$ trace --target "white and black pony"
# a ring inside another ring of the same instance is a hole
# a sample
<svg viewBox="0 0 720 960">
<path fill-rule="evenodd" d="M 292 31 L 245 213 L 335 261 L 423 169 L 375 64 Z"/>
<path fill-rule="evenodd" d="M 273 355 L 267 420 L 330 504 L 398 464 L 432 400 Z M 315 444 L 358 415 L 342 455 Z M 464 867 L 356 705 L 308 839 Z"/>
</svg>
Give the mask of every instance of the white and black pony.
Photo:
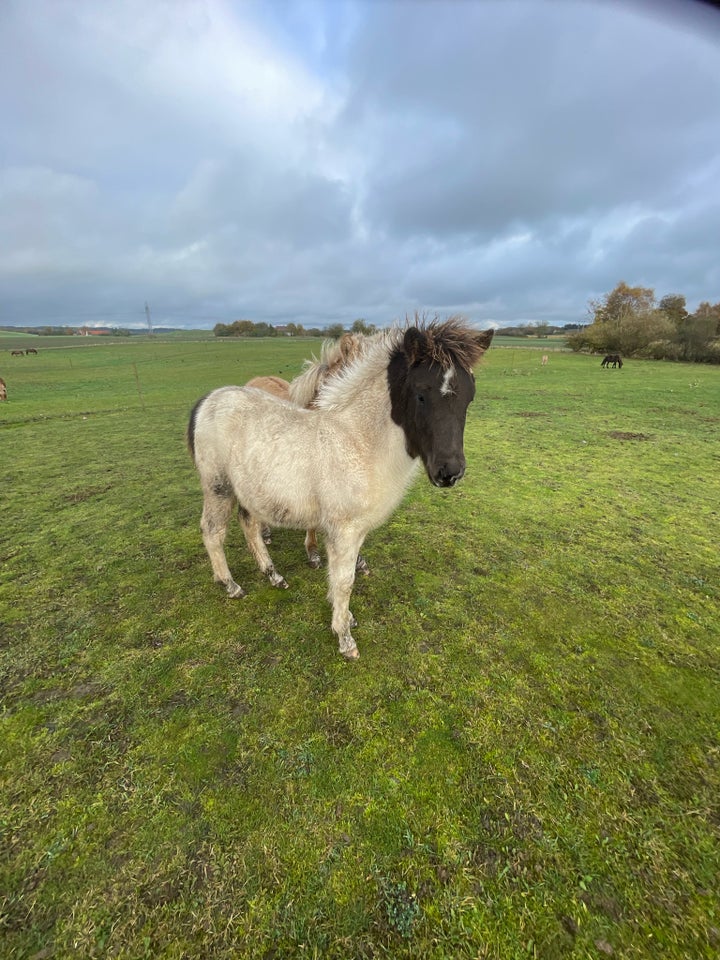
<svg viewBox="0 0 720 960">
<path fill-rule="evenodd" d="M 436 487 L 451 487 L 463 476 L 466 466 L 463 445 L 466 411 L 476 392 L 472 370 L 492 341 L 493 331 L 475 331 L 459 318 L 395 329 L 373 339 L 364 352 L 322 383 L 313 409 L 303 409 L 256 389 L 231 386 L 219 388 L 198 402 L 192 410 L 187 433 L 188 445 L 201 479 L 204 501 L 200 528 L 216 581 L 223 584 L 231 598 L 245 595 L 230 573 L 224 550 L 224 538 L 236 503 L 249 550 L 273 586 L 288 587 L 284 578 L 275 569 L 261 535 L 262 525 L 322 530 L 326 540 L 332 624 L 342 654 L 350 660 L 360 656 L 350 629 L 355 623 L 349 608 L 358 553 L 367 534 L 384 522 L 399 503 L 421 463 Z"/>
</svg>

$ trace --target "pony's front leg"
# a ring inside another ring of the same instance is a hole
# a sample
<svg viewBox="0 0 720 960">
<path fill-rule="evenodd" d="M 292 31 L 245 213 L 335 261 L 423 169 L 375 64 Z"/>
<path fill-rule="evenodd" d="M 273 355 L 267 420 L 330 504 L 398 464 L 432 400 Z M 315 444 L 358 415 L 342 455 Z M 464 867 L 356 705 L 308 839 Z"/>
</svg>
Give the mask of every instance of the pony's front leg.
<svg viewBox="0 0 720 960">
<path fill-rule="evenodd" d="M 244 508 L 239 507 L 239 518 L 248 547 L 262 573 L 267 576 L 273 586 L 287 589 L 288 585 L 286 581 L 275 569 L 262 536 L 262 525 L 260 521 L 250 515 Z"/>
<path fill-rule="evenodd" d="M 233 598 L 243 597 L 246 593 L 234 580 L 229 569 L 224 549 L 224 544 L 228 524 L 235 502 L 232 494 L 219 494 L 205 490 L 203 509 L 201 520 L 201 530 L 204 544 L 210 560 L 215 581 L 224 585 L 229 596 Z"/>
<path fill-rule="evenodd" d="M 332 606 L 332 628 L 338 639 L 340 652 L 348 659 L 354 660 L 359 658 L 359 651 L 350 631 L 352 627 L 357 625 L 349 607 L 350 598 L 355 578 L 357 557 L 363 538 L 357 535 L 343 533 L 327 537 L 329 587 L 328 598 Z"/>
</svg>

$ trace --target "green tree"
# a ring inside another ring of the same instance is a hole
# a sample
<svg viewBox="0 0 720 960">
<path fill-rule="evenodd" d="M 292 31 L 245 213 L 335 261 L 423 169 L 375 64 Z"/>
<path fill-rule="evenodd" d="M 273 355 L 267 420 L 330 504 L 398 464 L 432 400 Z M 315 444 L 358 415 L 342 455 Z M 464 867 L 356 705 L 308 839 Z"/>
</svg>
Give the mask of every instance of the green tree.
<svg viewBox="0 0 720 960">
<path fill-rule="evenodd" d="M 683 295 L 675 294 L 669 294 L 660 299 L 659 308 L 668 318 L 674 325 L 676 329 L 680 329 L 682 325 L 688 317 L 688 313 L 686 307 L 686 299 Z"/>
<path fill-rule="evenodd" d="M 367 335 L 371 335 L 375 333 L 377 329 L 374 324 L 368 324 L 365 320 L 360 318 L 354 321 L 351 327 L 351 332 L 356 334 Z"/>
<path fill-rule="evenodd" d="M 331 325 L 326 328 L 325 333 L 328 338 L 337 339 L 342 336 L 345 331 L 343 325 L 340 323 L 336 323 Z"/>
<path fill-rule="evenodd" d="M 259 322 L 257 323 L 251 324 L 250 336 L 257 337 L 273 337 L 277 336 L 277 330 L 271 324 L 264 322 Z"/>
<path fill-rule="evenodd" d="M 694 314 L 687 316 L 679 331 L 679 339 L 682 349 L 683 358 L 691 361 L 716 362 L 720 359 L 720 344 L 717 339 L 720 334 L 720 303 L 713 305 L 704 300 L 698 307 Z"/>
</svg>

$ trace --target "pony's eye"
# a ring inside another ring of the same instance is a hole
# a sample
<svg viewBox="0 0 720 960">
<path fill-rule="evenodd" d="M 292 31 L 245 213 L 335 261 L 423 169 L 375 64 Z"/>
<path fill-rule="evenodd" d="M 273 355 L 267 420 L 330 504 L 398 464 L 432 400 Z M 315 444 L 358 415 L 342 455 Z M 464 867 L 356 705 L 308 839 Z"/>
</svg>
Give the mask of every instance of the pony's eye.
<svg viewBox="0 0 720 960">
<path fill-rule="evenodd" d="M 417 393 L 417 399 L 418 403 L 423 404 L 424 404 L 425 400 L 425 396 L 421 393 Z"/>
</svg>

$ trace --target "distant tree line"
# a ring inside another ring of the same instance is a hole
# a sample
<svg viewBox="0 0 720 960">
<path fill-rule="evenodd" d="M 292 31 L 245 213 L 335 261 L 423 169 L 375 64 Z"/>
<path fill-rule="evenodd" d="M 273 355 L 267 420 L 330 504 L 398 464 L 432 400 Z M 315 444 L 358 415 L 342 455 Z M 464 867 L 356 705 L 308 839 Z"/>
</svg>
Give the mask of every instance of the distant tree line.
<svg viewBox="0 0 720 960">
<path fill-rule="evenodd" d="M 45 326 L 39 327 L 31 326 L 2 326 L 0 329 L 18 333 L 31 334 L 41 336 L 69 336 L 73 335 L 77 332 L 76 328 L 65 326 Z"/>
<path fill-rule="evenodd" d="M 580 329 L 580 323 L 568 323 L 562 326 L 554 325 L 547 322 L 529 322 L 529 323 L 499 328 L 498 333 L 503 336 L 518 337 L 529 337 L 544 338 L 555 335 L 568 333 L 568 332 Z"/>
<path fill-rule="evenodd" d="M 74 336 L 80 334 L 84 328 L 82 327 L 60 326 L 0 326 L 0 330 L 42 336 Z M 92 329 L 100 329 L 107 332 L 108 335 L 119 337 L 128 337 L 135 334 L 142 334 L 147 333 L 147 329 L 132 330 L 125 328 L 99 326 Z"/>
<path fill-rule="evenodd" d="M 344 326 L 339 323 L 333 324 L 324 329 L 316 328 L 306 328 L 300 324 L 290 323 L 276 327 L 265 322 L 255 322 L 248 320 L 238 320 L 229 324 L 219 323 L 214 326 L 213 332 L 216 337 L 280 337 L 284 336 L 299 337 L 303 336 L 337 338 L 346 332 Z M 377 331 L 373 324 L 368 324 L 362 319 L 357 319 L 352 325 L 350 329 L 353 333 L 371 334 Z"/>
<path fill-rule="evenodd" d="M 619 353 L 627 357 L 680 360 L 697 362 L 720 363 L 720 303 L 701 302 L 694 314 L 687 313 L 685 296 L 670 293 L 657 301 L 653 288 L 629 287 L 625 282 L 620 282 L 612 291 L 596 301 L 590 301 L 589 310 L 592 319 L 590 323 L 568 337 L 568 343 L 573 350 L 601 353 Z"/>
</svg>

